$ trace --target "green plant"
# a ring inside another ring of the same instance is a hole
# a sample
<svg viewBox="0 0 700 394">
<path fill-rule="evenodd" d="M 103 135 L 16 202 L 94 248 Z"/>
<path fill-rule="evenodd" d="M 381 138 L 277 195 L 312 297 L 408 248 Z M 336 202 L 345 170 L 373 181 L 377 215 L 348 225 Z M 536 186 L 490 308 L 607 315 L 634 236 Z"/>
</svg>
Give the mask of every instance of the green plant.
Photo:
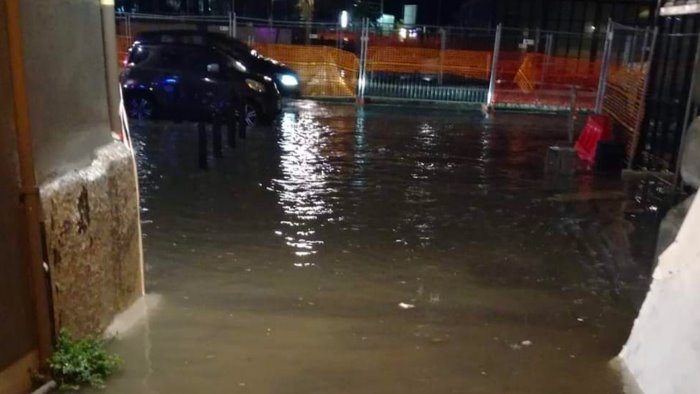
<svg viewBox="0 0 700 394">
<path fill-rule="evenodd" d="M 78 390 L 81 386 L 89 385 L 96 387 L 103 387 L 105 379 L 115 371 L 121 363 L 121 359 L 105 350 L 106 341 L 93 337 L 88 337 L 75 341 L 66 331 L 62 330 L 59 335 L 55 351 L 49 360 L 49 366 L 59 387 L 64 390 Z"/>
</svg>

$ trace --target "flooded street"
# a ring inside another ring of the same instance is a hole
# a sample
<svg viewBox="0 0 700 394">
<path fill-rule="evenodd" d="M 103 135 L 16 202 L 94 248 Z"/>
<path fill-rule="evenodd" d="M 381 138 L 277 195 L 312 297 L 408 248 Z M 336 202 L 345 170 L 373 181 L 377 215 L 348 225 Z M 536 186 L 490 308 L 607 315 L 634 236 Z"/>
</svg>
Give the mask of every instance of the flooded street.
<svg viewBox="0 0 700 394">
<path fill-rule="evenodd" d="M 191 125 L 133 125 L 141 175 L 147 291 L 161 298 L 147 320 L 112 347 L 125 360 L 123 371 L 107 383 L 106 393 L 384 393 L 556 394 L 623 393 L 619 376 L 607 365 L 624 343 L 646 289 L 655 234 L 624 212 L 630 207 L 620 180 L 588 177 L 558 179 L 545 177 L 542 166 L 548 145 L 566 139 L 566 119 L 550 116 L 499 113 L 487 120 L 481 113 L 411 107 L 370 106 L 359 110 L 350 105 L 303 101 L 288 105 L 276 126 L 256 128 L 222 159 L 210 158 L 210 171 L 197 170 L 196 132 Z"/>
</svg>

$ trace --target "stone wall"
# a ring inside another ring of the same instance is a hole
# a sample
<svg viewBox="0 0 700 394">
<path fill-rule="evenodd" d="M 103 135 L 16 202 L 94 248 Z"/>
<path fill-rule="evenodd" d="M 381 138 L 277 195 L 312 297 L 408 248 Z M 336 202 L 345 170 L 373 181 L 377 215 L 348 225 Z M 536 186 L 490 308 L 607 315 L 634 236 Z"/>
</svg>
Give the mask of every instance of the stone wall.
<svg viewBox="0 0 700 394">
<path fill-rule="evenodd" d="M 138 211 L 138 193 L 136 188 L 134 163 L 130 151 L 121 143 L 115 142 L 95 150 L 95 158 L 91 164 L 45 182 L 40 186 L 47 239 L 47 247 L 51 271 L 55 319 L 58 326 L 78 335 L 103 332 L 117 314 L 129 306 L 143 294 L 143 279 L 140 242 L 140 227 Z"/>
</svg>

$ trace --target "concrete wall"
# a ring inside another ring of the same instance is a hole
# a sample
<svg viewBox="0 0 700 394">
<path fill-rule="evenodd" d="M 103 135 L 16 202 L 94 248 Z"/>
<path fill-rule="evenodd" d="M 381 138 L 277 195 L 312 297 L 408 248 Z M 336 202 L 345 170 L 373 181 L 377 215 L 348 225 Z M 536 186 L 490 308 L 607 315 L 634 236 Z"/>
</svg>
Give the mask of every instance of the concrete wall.
<svg viewBox="0 0 700 394">
<path fill-rule="evenodd" d="M 41 187 L 41 191 L 47 236 L 47 246 L 52 273 L 55 317 L 59 326 L 77 334 L 99 333 L 105 330 L 116 315 L 127 308 L 143 294 L 143 284 L 138 213 L 138 195 L 134 178 L 134 168 L 131 153 L 122 143 L 115 142 L 97 150 L 95 160 L 89 165 L 55 178 Z"/>
<path fill-rule="evenodd" d="M 108 84 L 119 84 L 115 76 L 107 78 L 102 12 L 107 0 L 20 0 L 21 22 L 30 120 L 35 160 L 35 169 L 42 202 L 56 322 L 58 327 L 67 329 L 77 335 L 102 332 L 117 314 L 124 310 L 143 294 L 143 285 L 137 186 L 133 158 L 129 149 L 113 139 L 109 113 L 114 110 L 108 99 Z"/>
<path fill-rule="evenodd" d="M 21 0 L 21 11 L 27 85 L 37 178 L 40 183 L 54 176 L 89 164 L 94 156 L 94 149 L 111 141 L 108 111 L 100 0 Z"/>
<path fill-rule="evenodd" d="M 700 241 L 700 199 L 696 198 L 674 242 L 660 257 L 654 276 L 651 288 L 632 331 L 629 341 L 621 353 L 621 357 L 628 371 L 644 394 L 700 394 Z"/>
</svg>

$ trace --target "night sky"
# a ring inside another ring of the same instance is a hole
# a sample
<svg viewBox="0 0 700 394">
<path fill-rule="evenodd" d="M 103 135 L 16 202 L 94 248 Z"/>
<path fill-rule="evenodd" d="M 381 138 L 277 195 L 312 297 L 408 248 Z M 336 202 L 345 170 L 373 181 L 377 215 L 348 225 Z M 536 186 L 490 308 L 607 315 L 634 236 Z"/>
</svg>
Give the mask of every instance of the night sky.
<svg viewBox="0 0 700 394">
<path fill-rule="evenodd" d="M 417 23 L 422 24 L 458 24 L 460 17 L 460 9 L 464 10 L 468 8 L 475 9 L 482 8 L 495 1 L 491 0 L 385 0 L 384 4 L 385 12 L 396 16 L 397 20 L 402 19 L 403 15 L 403 5 L 408 4 L 416 4 L 418 8 Z M 174 13 L 173 4 L 180 4 L 180 11 L 184 13 L 188 5 L 191 13 L 197 13 L 199 3 L 210 2 L 213 14 L 226 14 L 230 8 L 231 0 L 117 0 L 117 6 L 128 10 L 134 6 L 138 7 L 138 12 Z M 270 15 L 270 0 L 235 0 L 236 10 L 239 15 L 247 17 L 266 18 Z M 353 0 L 316 0 L 317 20 L 322 21 L 335 21 L 340 11 L 349 7 Z M 295 7 L 296 0 L 274 0 L 274 19 L 298 19 Z M 442 18 L 437 18 L 439 13 Z M 475 7 L 474 3 L 479 3 Z"/>
</svg>

